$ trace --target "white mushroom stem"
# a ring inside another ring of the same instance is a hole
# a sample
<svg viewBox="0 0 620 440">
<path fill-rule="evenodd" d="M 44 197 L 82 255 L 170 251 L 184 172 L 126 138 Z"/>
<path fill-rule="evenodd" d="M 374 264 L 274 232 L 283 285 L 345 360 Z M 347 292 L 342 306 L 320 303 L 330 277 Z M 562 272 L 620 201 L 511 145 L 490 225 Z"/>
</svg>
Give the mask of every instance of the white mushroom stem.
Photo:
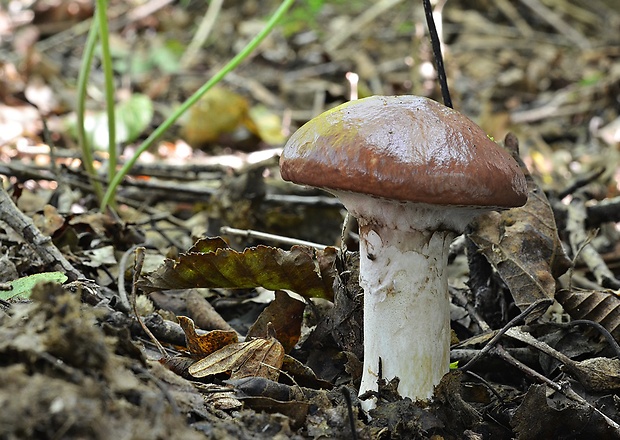
<svg viewBox="0 0 620 440">
<path fill-rule="evenodd" d="M 364 290 L 364 365 L 360 394 L 370 390 L 376 390 L 379 376 L 379 360 L 381 358 L 382 378 L 390 380 L 397 376 L 400 380 L 398 390 L 401 396 L 417 400 L 427 400 L 433 397 L 434 388 L 449 369 L 450 317 L 446 268 L 450 241 L 481 211 L 469 208 L 424 205 L 379 199 L 352 193 L 337 192 L 337 195 L 351 214 L 357 217 L 360 225 L 360 284 Z M 375 407 L 375 398 L 362 403 L 365 410 Z"/>
</svg>

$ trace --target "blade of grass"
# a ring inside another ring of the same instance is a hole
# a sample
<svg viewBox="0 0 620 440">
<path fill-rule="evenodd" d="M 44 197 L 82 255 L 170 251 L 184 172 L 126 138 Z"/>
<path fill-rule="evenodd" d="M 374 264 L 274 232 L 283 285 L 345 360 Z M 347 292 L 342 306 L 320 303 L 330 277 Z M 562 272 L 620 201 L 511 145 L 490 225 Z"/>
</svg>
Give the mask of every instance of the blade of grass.
<svg viewBox="0 0 620 440">
<path fill-rule="evenodd" d="M 105 81 L 105 90 L 106 108 L 108 127 L 108 151 L 109 155 L 108 162 L 108 183 L 112 180 L 115 174 L 117 161 L 116 146 L 115 104 L 114 99 L 114 82 L 111 56 L 109 42 L 109 34 L 107 16 L 107 0 L 97 0 L 97 10 L 96 10 L 100 41 L 102 53 L 102 59 Z"/>
<path fill-rule="evenodd" d="M 97 42 L 98 32 L 98 21 L 93 21 L 92 26 L 89 31 L 81 62 L 77 87 L 77 101 L 76 105 L 77 133 L 78 141 L 82 154 L 82 160 L 86 171 L 95 194 L 99 203 L 101 203 L 103 196 L 103 189 L 101 183 L 97 178 L 92 151 L 92 147 L 88 142 L 85 131 L 85 112 L 88 80 L 91 70 L 92 62 L 94 55 L 94 50 Z"/>
<path fill-rule="evenodd" d="M 105 210 L 107 206 L 113 202 L 117 187 L 135 163 L 140 155 L 150 147 L 178 118 L 194 104 L 208 91 L 249 56 L 268 35 L 290 7 L 295 0 L 284 0 L 273 14 L 263 29 L 231 60 L 197 91 L 190 97 L 165 121 L 140 145 L 134 154 L 113 177 L 101 203 L 101 211 Z"/>
</svg>

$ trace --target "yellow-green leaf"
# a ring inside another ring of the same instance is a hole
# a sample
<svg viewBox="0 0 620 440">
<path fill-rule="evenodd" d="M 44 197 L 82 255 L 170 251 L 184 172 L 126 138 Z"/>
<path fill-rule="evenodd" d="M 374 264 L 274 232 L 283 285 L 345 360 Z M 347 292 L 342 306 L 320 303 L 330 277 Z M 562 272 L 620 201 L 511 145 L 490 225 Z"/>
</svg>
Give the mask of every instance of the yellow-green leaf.
<svg viewBox="0 0 620 440">
<path fill-rule="evenodd" d="M 16 279 L 8 283 L 11 287 L 11 290 L 5 291 L 0 291 L 0 299 L 7 300 L 16 296 L 19 296 L 23 298 L 29 298 L 30 295 L 35 285 L 41 282 L 52 282 L 60 284 L 64 283 L 68 278 L 63 272 L 46 272 L 44 273 L 40 273 Z"/>
<path fill-rule="evenodd" d="M 333 298 L 332 286 L 335 274 L 333 264 L 329 265 L 324 261 L 334 261 L 336 256 L 336 248 L 330 248 L 320 251 L 304 246 L 293 246 L 289 251 L 261 245 L 245 249 L 242 253 L 225 246 L 225 242 L 219 238 L 201 240 L 187 253 L 180 256 L 178 260 L 167 260 L 155 271 L 145 276 L 140 285 L 143 290 L 148 291 L 189 288 L 250 288 L 261 287 L 272 290 L 291 290 L 305 297 Z"/>
</svg>

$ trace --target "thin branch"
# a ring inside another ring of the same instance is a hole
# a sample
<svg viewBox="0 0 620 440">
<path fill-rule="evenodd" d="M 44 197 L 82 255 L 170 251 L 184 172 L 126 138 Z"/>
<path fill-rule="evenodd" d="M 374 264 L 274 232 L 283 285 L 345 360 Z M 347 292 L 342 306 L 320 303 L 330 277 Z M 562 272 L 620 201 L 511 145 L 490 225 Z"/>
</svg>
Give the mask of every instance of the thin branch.
<svg viewBox="0 0 620 440">
<path fill-rule="evenodd" d="M 438 78 L 441 88 L 444 105 L 450 108 L 453 108 L 453 106 L 448 87 L 446 74 L 442 56 L 441 45 L 436 27 L 434 21 L 432 8 L 429 0 L 423 0 L 424 9 L 432 47 L 436 64 L 438 74 Z"/>
</svg>

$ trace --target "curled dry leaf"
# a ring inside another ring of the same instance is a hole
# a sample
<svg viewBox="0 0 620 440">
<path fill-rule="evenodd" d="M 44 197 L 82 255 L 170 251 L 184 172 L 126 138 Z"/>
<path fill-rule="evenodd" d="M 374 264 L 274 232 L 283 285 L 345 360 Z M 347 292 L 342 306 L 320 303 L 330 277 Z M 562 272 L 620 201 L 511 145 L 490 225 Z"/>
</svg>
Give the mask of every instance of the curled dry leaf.
<svg viewBox="0 0 620 440">
<path fill-rule="evenodd" d="M 620 360 L 600 357 L 596 357 L 566 365 L 567 369 L 582 383 L 587 390 L 607 392 L 620 390 Z"/>
<path fill-rule="evenodd" d="M 284 349 L 277 339 L 273 338 L 266 339 L 260 338 L 246 342 L 231 344 L 194 363 L 188 370 L 189 374 L 197 378 L 224 373 L 230 373 L 231 379 L 238 379 L 248 377 L 263 377 L 277 382 L 284 357 Z"/>
<path fill-rule="evenodd" d="M 611 333 L 615 340 L 620 341 L 620 298 L 614 293 L 610 291 L 571 291 L 563 289 L 557 292 L 556 299 L 573 319 L 584 319 L 593 321 L 600 324 Z"/>
<path fill-rule="evenodd" d="M 311 368 L 300 361 L 289 355 L 285 355 L 283 362 L 282 369 L 286 374 L 286 377 L 290 379 L 298 386 L 316 389 L 333 389 L 333 384 L 326 380 L 319 378 Z"/>
<path fill-rule="evenodd" d="M 293 291 L 304 297 L 333 298 L 332 286 L 335 274 L 334 264 L 328 265 L 326 261 L 335 261 L 337 249 L 330 248 L 320 251 L 304 246 L 293 246 L 290 251 L 261 245 L 239 252 L 229 248 L 221 238 L 199 240 L 188 252 L 180 256 L 178 260 L 166 260 L 160 268 L 144 277 L 139 286 L 146 291 L 202 287 L 211 288 L 252 288 L 260 286 L 272 290 L 284 289 Z"/>
<path fill-rule="evenodd" d="M 214 330 L 202 335 L 197 335 L 193 320 L 184 316 L 179 316 L 178 321 L 185 334 L 187 347 L 189 352 L 192 357 L 202 358 L 209 355 L 226 346 L 238 342 L 238 334 L 234 331 Z"/>
<path fill-rule="evenodd" d="M 293 298 L 283 291 L 275 291 L 275 300 L 266 307 L 248 331 L 247 338 L 262 337 L 269 337 L 269 328 L 272 327 L 275 332 L 276 337 L 283 346 L 286 353 L 290 352 L 297 343 L 301 334 L 301 328 L 305 303 Z"/>
<path fill-rule="evenodd" d="M 479 250 L 497 271 L 499 275 L 509 288 L 517 306 L 522 310 L 538 300 L 547 298 L 551 304 L 555 291 L 555 278 L 565 272 L 570 265 L 560 242 L 552 209 L 544 193 L 533 180 L 517 153 L 513 153 L 525 174 L 528 185 L 528 201 L 523 207 L 510 209 L 502 212 L 491 212 L 480 217 L 474 226 L 474 230 L 469 237 Z M 516 140 L 507 136 L 506 145 L 511 144 L 517 150 Z"/>
</svg>

